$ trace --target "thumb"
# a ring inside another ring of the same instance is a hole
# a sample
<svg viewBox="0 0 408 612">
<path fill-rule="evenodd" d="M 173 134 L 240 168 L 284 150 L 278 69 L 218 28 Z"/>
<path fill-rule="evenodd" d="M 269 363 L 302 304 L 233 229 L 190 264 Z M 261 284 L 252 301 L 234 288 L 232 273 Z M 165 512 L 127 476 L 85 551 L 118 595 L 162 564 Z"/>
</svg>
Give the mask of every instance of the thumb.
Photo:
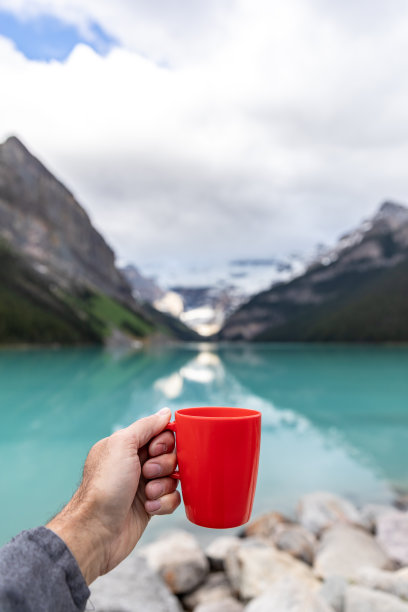
<svg viewBox="0 0 408 612">
<path fill-rule="evenodd" d="M 137 420 L 126 429 L 136 438 L 138 448 L 140 448 L 146 444 L 155 436 L 162 432 L 170 421 L 171 415 L 171 411 L 168 407 L 160 409 L 156 414 Z"/>
</svg>

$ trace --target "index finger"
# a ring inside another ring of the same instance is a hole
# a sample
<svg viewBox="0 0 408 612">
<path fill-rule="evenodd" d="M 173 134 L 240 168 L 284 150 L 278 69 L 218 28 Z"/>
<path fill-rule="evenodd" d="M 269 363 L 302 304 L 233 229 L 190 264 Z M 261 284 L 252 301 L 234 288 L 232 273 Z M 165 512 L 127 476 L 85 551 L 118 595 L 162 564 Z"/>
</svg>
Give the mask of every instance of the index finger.
<svg viewBox="0 0 408 612">
<path fill-rule="evenodd" d="M 170 431 L 163 431 L 155 437 L 151 441 L 148 448 L 150 457 L 154 457 L 165 453 L 169 453 L 173 451 L 175 446 L 175 439 L 174 434 Z"/>
</svg>

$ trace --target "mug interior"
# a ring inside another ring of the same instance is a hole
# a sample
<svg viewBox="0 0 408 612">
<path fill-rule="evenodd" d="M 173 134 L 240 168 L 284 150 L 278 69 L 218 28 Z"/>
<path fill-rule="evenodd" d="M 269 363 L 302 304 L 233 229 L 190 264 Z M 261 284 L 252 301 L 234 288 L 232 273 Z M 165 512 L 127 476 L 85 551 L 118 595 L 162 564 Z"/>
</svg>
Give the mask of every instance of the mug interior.
<svg viewBox="0 0 408 612">
<path fill-rule="evenodd" d="M 261 413 L 257 411 L 248 409 L 232 407 L 193 407 L 176 411 L 176 415 L 180 415 L 190 417 L 214 419 L 221 418 L 237 418 L 241 419 L 246 418 L 255 418 L 261 415 Z"/>
</svg>

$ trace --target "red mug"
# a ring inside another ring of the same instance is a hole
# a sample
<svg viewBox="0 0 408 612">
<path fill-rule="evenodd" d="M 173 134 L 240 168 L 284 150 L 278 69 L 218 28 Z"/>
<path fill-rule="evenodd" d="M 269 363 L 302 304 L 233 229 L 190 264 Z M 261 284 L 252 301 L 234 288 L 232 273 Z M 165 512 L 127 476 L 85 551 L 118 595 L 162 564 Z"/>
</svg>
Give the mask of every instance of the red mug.
<svg viewBox="0 0 408 612">
<path fill-rule="evenodd" d="M 261 413 L 254 410 L 226 407 L 196 407 L 178 410 L 175 414 L 175 420 L 166 427 L 176 433 L 176 445 L 179 471 L 173 473 L 171 477 L 180 479 L 182 492 L 187 518 L 197 525 L 210 528 L 229 528 L 236 527 L 248 522 L 252 509 L 258 470 L 261 432 Z"/>
</svg>

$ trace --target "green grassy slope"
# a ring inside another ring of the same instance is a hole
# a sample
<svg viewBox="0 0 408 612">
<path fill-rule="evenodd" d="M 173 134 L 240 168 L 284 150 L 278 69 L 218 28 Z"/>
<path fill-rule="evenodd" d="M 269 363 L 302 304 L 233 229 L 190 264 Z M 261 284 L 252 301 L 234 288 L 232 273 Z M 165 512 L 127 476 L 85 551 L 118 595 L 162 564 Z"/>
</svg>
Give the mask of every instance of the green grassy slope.
<svg viewBox="0 0 408 612">
<path fill-rule="evenodd" d="M 73 295 L 68 295 L 65 293 L 61 293 L 61 299 L 75 311 L 84 320 L 85 320 L 92 331 L 102 340 L 106 339 L 114 328 L 119 328 L 125 333 L 135 337 L 142 338 L 155 332 L 155 328 L 154 324 L 115 300 L 103 294 L 88 290 L 84 290 Z"/>
<path fill-rule="evenodd" d="M 54 342 L 63 343 L 97 342 L 99 337 L 74 311 L 54 294 L 48 285 L 44 277 L 27 265 L 23 259 L 8 248 L 5 244 L 1 242 L 0 247 L 0 343 L 50 343 Z"/>
<path fill-rule="evenodd" d="M 0 343 L 6 344 L 19 343 L 54 343 L 71 344 L 88 342 L 97 343 L 103 342 L 113 328 L 120 328 L 125 332 L 136 337 L 143 337 L 154 332 L 155 325 L 107 296 L 88 291 L 70 295 L 55 287 L 43 276 L 30 267 L 22 257 L 14 252 L 6 244 L 0 243 Z"/>
</svg>

